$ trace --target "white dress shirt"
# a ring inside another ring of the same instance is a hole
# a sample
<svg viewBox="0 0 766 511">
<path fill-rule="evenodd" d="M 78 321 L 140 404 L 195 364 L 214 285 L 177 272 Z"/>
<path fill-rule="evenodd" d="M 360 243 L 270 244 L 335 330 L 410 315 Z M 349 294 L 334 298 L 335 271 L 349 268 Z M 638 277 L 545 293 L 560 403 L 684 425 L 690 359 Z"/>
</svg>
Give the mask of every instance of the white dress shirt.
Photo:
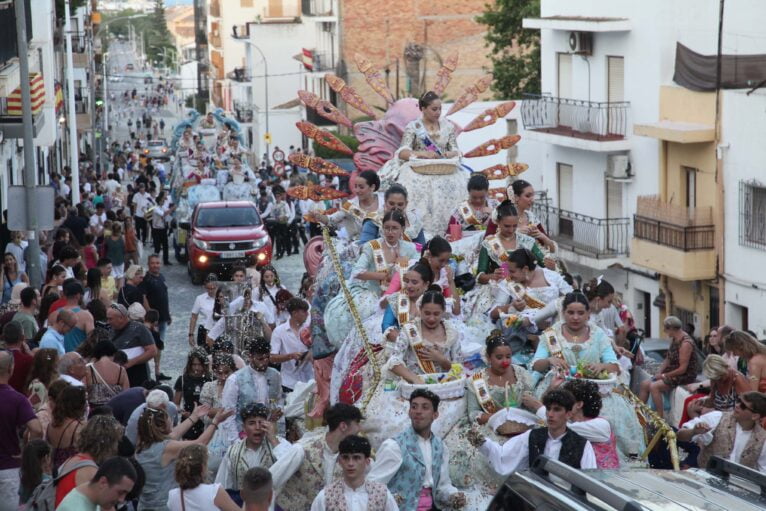
<svg viewBox="0 0 766 511">
<path fill-rule="evenodd" d="M 343 481 L 344 495 L 346 503 L 346 511 L 367 511 L 368 507 L 368 494 L 364 484 L 354 490 Z M 314 500 L 311 507 L 311 511 L 335 511 L 326 507 L 325 500 L 325 491 L 323 488 Z M 398 511 L 399 509 L 393 496 L 388 489 L 387 492 L 385 511 Z"/>
<path fill-rule="evenodd" d="M 308 347 L 302 342 L 299 336 L 299 332 L 306 324 L 301 325 L 297 331 L 290 327 L 290 320 L 278 326 L 273 330 L 271 338 L 271 344 L 272 354 L 276 354 L 283 355 L 293 353 L 304 353 L 308 351 Z M 291 360 L 281 363 L 282 385 L 291 389 L 299 382 L 307 382 L 313 378 L 313 366 L 311 363 L 311 357 L 307 353 L 302 360 Z"/>
<path fill-rule="evenodd" d="M 275 461 L 269 468 L 273 479 L 274 490 L 277 494 L 287 481 L 301 466 L 304 456 L 303 448 L 298 444 L 291 444 L 283 438 L 277 437 L 279 442 L 277 446 L 271 447 L 271 451 Z M 234 476 L 234 468 L 229 459 L 228 451 L 223 457 L 214 482 L 220 484 L 226 489 L 239 490 L 238 482 Z M 268 441 L 265 437 L 257 449 L 246 448 L 243 453 L 243 458 L 249 468 L 263 466 L 263 461 L 268 454 Z M 239 443 L 231 444 L 230 449 L 239 447 Z"/>
<path fill-rule="evenodd" d="M 499 475 L 506 476 L 518 470 L 523 470 L 529 468 L 529 442 L 530 430 L 520 435 L 513 437 L 501 445 L 494 441 L 488 439 L 478 450 L 487 457 L 491 466 Z M 556 439 L 549 435 L 544 450 L 544 454 L 553 460 L 558 460 L 562 445 L 563 434 Z M 597 468 L 595 455 L 591 443 L 587 440 L 581 459 L 580 465 L 581 469 L 593 469 Z"/>
<path fill-rule="evenodd" d="M 568 422 L 567 427 L 590 442 L 595 443 L 605 443 L 610 441 L 611 437 L 611 426 L 608 420 L 600 417 L 594 418 L 576 422 L 572 421 Z M 542 406 L 537 410 L 536 414 L 541 420 L 546 421 L 546 407 Z"/>
<path fill-rule="evenodd" d="M 387 485 L 401 467 L 403 460 L 401 448 L 395 439 L 391 438 L 386 440 L 382 443 L 375 460 L 368 474 L 368 480 L 383 483 Z M 435 501 L 438 495 L 447 497 L 458 492 L 451 482 L 449 471 L 449 454 L 446 444 L 443 449 L 443 457 L 440 469 L 439 486 L 433 489 L 432 458 L 430 441 L 424 439 L 418 435 L 418 444 L 421 450 L 425 466 L 425 472 L 422 487 L 427 488 L 432 488 L 432 494 Z"/>
<path fill-rule="evenodd" d="M 213 318 L 213 310 L 215 303 L 215 298 L 211 296 L 206 292 L 197 296 L 194 302 L 191 312 L 193 314 L 197 314 L 199 318 L 197 324 L 202 326 L 209 331 L 213 328 L 215 322 Z M 196 332 L 192 332 L 196 335 Z"/>
<path fill-rule="evenodd" d="M 722 418 L 723 413 L 719 411 L 712 411 L 690 420 L 683 425 L 681 429 L 692 429 L 698 424 L 705 424 L 709 426 L 709 431 L 705 433 L 693 436 L 691 441 L 698 443 L 701 446 L 707 446 L 712 443 L 714 431 L 718 426 Z M 752 435 L 752 430 L 748 431 L 743 430 L 739 424 L 736 424 L 736 430 L 734 444 L 728 460 L 739 464 L 743 452 Z M 757 461 L 756 467 L 759 472 L 766 473 L 766 443 L 764 443 Z"/>
</svg>

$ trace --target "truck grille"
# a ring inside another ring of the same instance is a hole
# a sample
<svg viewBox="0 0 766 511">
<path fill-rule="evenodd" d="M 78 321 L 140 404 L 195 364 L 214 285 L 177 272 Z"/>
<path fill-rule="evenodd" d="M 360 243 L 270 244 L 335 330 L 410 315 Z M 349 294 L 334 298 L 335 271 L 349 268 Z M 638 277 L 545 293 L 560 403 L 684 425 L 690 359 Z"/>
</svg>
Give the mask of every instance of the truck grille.
<svg viewBox="0 0 766 511">
<path fill-rule="evenodd" d="M 253 245 L 253 241 L 228 241 L 224 242 L 210 242 L 210 250 L 215 251 L 225 251 L 246 250 L 250 250 Z"/>
</svg>

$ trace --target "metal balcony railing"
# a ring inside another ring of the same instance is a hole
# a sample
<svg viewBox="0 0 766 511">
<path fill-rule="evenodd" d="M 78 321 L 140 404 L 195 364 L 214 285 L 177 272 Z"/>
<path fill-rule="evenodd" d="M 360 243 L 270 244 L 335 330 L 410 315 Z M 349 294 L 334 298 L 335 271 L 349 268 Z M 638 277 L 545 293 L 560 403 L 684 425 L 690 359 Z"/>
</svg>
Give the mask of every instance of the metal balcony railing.
<svg viewBox="0 0 766 511">
<path fill-rule="evenodd" d="M 227 78 L 228 78 L 237 82 L 249 82 L 253 79 L 249 74 L 247 69 L 243 67 L 237 67 L 239 68 L 234 68 L 231 72 L 227 73 Z"/>
<path fill-rule="evenodd" d="M 535 203 L 532 208 L 548 234 L 561 248 L 598 259 L 628 255 L 630 218 L 596 218 L 570 211 L 564 210 L 541 203 Z"/>
<path fill-rule="evenodd" d="M 313 67 L 315 72 L 331 71 L 335 69 L 335 64 L 334 60 L 331 55 L 325 52 L 314 52 L 313 57 Z"/>
<path fill-rule="evenodd" d="M 715 228 L 712 216 L 712 207 L 688 208 L 662 202 L 658 196 L 644 196 L 637 199 L 637 212 L 634 216 L 634 237 L 664 246 L 684 251 L 709 250 L 715 248 Z"/>
<path fill-rule="evenodd" d="M 595 102 L 563 98 L 553 96 L 525 94 L 521 109 L 522 119 L 525 129 L 545 132 L 560 135 L 598 141 L 611 141 L 624 139 L 627 132 L 628 114 L 630 106 L 630 102 Z"/>
<path fill-rule="evenodd" d="M 305 16 L 333 16 L 333 0 L 301 0 L 301 6 L 302 14 Z"/>
</svg>

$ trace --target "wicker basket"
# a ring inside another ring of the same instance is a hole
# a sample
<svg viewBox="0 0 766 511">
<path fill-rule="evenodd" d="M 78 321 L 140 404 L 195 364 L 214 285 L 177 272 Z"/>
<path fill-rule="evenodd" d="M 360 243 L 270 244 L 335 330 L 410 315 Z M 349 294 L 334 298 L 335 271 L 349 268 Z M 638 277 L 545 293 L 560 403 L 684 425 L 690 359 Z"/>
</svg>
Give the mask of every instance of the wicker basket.
<svg viewBox="0 0 766 511">
<path fill-rule="evenodd" d="M 465 378 L 461 378 L 442 383 L 424 384 L 411 384 L 402 380 L 399 384 L 399 391 L 402 398 L 408 400 L 412 392 L 418 388 L 424 388 L 436 394 L 442 399 L 449 399 L 462 398 L 465 393 Z M 420 376 L 425 380 L 430 377 L 436 380 L 446 373 L 434 373 L 432 374 L 424 374 Z"/>
<path fill-rule="evenodd" d="M 540 419 L 533 414 L 525 410 L 518 408 L 504 408 L 493 414 L 488 421 L 488 426 L 494 430 L 498 434 L 504 436 L 513 436 L 524 432 L 540 424 Z"/>
<path fill-rule="evenodd" d="M 459 165 L 459 161 L 456 157 L 451 159 L 415 159 L 409 161 L 411 167 L 414 172 L 424 175 L 449 175 L 455 173 L 458 169 Z"/>
</svg>

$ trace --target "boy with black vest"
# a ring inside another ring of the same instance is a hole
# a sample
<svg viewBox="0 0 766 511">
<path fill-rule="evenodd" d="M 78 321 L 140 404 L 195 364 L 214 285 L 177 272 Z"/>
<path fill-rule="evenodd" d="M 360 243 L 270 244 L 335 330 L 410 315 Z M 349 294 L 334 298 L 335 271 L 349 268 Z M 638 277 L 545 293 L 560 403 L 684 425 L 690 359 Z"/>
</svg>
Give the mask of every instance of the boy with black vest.
<svg viewBox="0 0 766 511">
<path fill-rule="evenodd" d="M 546 408 L 547 427 L 534 429 L 512 438 L 501 445 L 492 440 L 488 440 L 476 430 L 471 430 L 468 436 L 469 441 L 487 457 L 494 470 L 499 474 L 505 476 L 517 471 L 526 469 L 542 454 L 578 469 L 593 469 L 597 468 L 594 450 L 588 441 L 567 427 L 567 423 L 571 419 L 575 398 L 571 392 L 561 389 L 554 389 L 543 395 L 543 403 Z"/>
</svg>

